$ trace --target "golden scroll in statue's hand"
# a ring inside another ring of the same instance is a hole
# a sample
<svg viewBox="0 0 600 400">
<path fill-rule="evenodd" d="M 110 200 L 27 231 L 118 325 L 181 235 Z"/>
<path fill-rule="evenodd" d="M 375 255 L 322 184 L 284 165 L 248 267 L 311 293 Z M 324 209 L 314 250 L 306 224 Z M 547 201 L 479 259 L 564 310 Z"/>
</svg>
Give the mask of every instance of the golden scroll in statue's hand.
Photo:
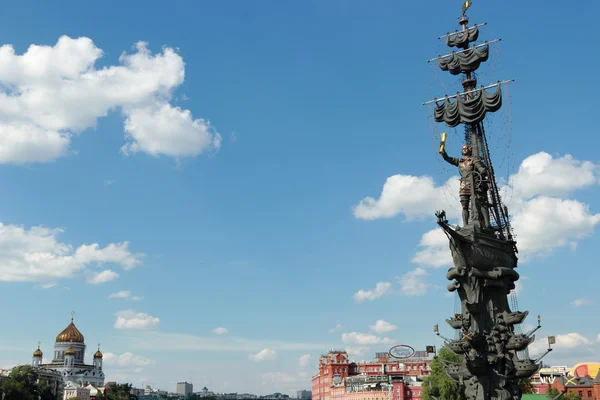
<svg viewBox="0 0 600 400">
<path fill-rule="evenodd" d="M 447 136 L 447 133 L 442 133 L 441 136 L 441 140 L 439 149 L 439 153 L 442 154 L 445 152 L 445 144 Z"/>
</svg>

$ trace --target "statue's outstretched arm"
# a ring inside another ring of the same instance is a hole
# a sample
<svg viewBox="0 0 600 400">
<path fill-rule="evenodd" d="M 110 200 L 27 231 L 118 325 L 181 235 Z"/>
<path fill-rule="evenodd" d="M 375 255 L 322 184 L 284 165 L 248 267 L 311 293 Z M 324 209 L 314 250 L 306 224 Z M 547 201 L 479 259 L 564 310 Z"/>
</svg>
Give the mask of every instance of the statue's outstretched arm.
<svg viewBox="0 0 600 400">
<path fill-rule="evenodd" d="M 457 158 L 449 157 L 444 149 L 441 153 L 440 153 L 445 161 L 455 166 L 458 166 L 459 164 L 459 159 Z"/>
</svg>

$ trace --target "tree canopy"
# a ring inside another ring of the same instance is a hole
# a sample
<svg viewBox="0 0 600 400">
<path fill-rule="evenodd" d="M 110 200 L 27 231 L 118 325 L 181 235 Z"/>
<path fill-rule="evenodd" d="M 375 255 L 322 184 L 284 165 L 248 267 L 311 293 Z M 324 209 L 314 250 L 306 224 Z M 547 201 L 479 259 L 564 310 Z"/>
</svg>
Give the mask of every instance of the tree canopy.
<svg viewBox="0 0 600 400">
<path fill-rule="evenodd" d="M 458 383 L 453 380 L 445 373 L 443 364 L 440 360 L 446 363 L 456 363 L 462 361 L 462 357 L 457 355 L 447 348 L 441 348 L 438 354 L 438 357 L 433 360 L 430 365 L 431 371 L 430 375 L 424 378 L 422 387 L 423 389 L 423 400 L 430 400 L 441 399 L 446 400 L 462 400 L 462 395 Z"/>
<path fill-rule="evenodd" d="M 8 377 L 3 380 L 0 386 L 0 393 L 5 395 L 5 400 L 38 400 L 39 397 L 42 400 L 56 400 L 56 396 L 52 392 L 50 387 L 42 380 L 38 381 L 38 375 L 34 368 L 30 366 L 20 366 L 14 368 Z"/>
<path fill-rule="evenodd" d="M 112 385 L 108 387 L 105 393 L 105 400 L 136 400 L 138 397 L 132 394 L 131 395 L 132 385 L 133 384 L 126 383 L 122 384 L 118 384 Z"/>
<path fill-rule="evenodd" d="M 534 388 L 530 378 L 522 378 L 520 382 L 520 387 L 522 394 L 533 394 L 534 392 Z"/>
<path fill-rule="evenodd" d="M 216 400 L 216 396 L 213 396 L 203 397 L 197 394 L 193 394 L 189 396 L 188 395 L 188 400 Z"/>
<path fill-rule="evenodd" d="M 560 398 L 560 400 L 581 400 L 579 399 L 581 398 L 573 393 L 564 393 Z M 560 392 L 554 387 L 550 387 L 547 396 L 548 400 L 552 400 L 558 396 Z"/>
</svg>

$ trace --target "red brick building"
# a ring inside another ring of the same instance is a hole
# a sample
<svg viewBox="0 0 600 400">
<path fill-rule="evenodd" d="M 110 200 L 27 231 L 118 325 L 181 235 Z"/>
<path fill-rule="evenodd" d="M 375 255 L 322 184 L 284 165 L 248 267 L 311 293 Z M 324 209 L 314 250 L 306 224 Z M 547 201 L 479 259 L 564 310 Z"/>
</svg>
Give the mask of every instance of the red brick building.
<svg viewBox="0 0 600 400">
<path fill-rule="evenodd" d="M 532 377 L 531 382 L 533 387 L 534 393 L 542 395 L 547 394 L 552 387 L 556 389 L 561 393 L 569 393 L 586 400 L 600 400 L 600 363 L 593 363 L 585 362 L 577 364 L 571 368 L 564 366 L 542 368 L 539 372 Z"/>
<path fill-rule="evenodd" d="M 572 394 L 579 397 L 584 400 L 600 400 L 600 372 L 598 372 L 594 378 L 587 376 L 569 376 L 557 377 L 550 386 L 556 388 L 560 393 L 565 392 L 568 394 Z"/>
<path fill-rule="evenodd" d="M 345 350 L 333 350 L 319 358 L 319 373 L 312 378 L 312 400 L 420 400 L 422 391 L 421 386 L 422 378 L 430 373 L 429 364 L 432 360 L 425 351 L 416 352 L 411 358 L 400 360 L 390 358 L 386 353 L 378 354 L 374 360 L 365 362 L 357 362 L 350 360 Z"/>
</svg>

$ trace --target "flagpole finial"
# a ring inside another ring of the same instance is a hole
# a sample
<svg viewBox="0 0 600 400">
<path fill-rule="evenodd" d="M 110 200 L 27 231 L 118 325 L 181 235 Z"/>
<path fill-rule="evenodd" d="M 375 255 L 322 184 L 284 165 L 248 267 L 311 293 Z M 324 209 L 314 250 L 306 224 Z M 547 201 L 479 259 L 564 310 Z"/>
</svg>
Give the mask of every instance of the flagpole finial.
<svg viewBox="0 0 600 400">
<path fill-rule="evenodd" d="M 462 16 L 465 17 L 466 12 L 469 7 L 471 6 L 472 2 L 472 0 L 465 0 L 465 1 L 462 6 Z"/>
</svg>

